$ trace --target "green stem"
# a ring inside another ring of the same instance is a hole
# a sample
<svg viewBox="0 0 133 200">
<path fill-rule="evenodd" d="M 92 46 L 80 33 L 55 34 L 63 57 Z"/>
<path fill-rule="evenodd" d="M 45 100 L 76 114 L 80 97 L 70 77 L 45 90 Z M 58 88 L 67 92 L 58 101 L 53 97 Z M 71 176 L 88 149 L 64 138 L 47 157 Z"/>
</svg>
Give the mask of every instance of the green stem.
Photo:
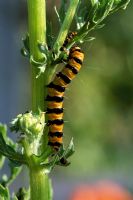
<svg viewBox="0 0 133 200">
<path fill-rule="evenodd" d="M 56 41 L 54 45 L 54 49 L 56 50 L 60 49 L 61 45 L 62 46 L 67 35 L 71 24 L 73 20 L 75 14 L 79 1 L 80 0 L 71 0 L 70 3 L 69 7 L 67 11 L 66 16 L 62 25 L 58 36 Z"/>
<path fill-rule="evenodd" d="M 28 18 L 29 32 L 30 50 L 30 54 L 33 58 L 35 61 L 40 62 L 43 60 L 43 54 L 39 51 L 38 44 L 39 43 L 46 45 L 46 7 L 45 0 L 27 0 L 28 6 Z M 30 191 L 31 196 L 30 200 L 50 200 L 49 193 L 49 183 L 48 176 L 44 173 L 44 169 L 41 168 L 40 165 L 32 155 L 31 156 L 30 147 L 29 149 L 26 142 L 24 145 L 25 149 L 25 153 L 26 153 L 29 170 L 30 178 L 30 185 L 31 193 Z M 32 65 L 31 67 L 32 73 L 32 110 L 33 112 L 37 112 L 39 107 L 42 111 L 44 108 L 44 81 L 46 82 L 44 78 L 46 76 L 42 75 L 36 79 L 37 74 L 38 76 L 38 71 L 37 67 Z"/>
<path fill-rule="evenodd" d="M 34 59 L 34 60 L 39 62 L 40 61 L 43 59 L 43 54 L 39 51 L 38 44 L 39 43 L 46 44 L 46 7 L 45 0 L 27 0 L 28 6 L 28 19 L 29 31 L 30 49 L 30 53 Z M 42 75 L 38 78 L 36 78 L 38 71 L 37 67 L 33 66 L 32 67 L 32 109 L 34 112 L 38 111 L 38 107 L 39 108 L 43 110 L 44 100 L 44 96 L 43 92 L 44 88 L 44 76 Z"/>
<path fill-rule="evenodd" d="M 44 169 L 39 168 L 35 168 L 31 167 L 30 172 L 30 183 L 31 189 L 30 187 L 31 191 L 31 200 L 50 200 L 49 197 L 49 187 L 48 182 L 49 184 L 48 177 L 44 172 Z"/>
<path fill-rule="evenodd" d="M 32 111 L 34 112 L 38 112 L 38 109 L 44 110 L 44 92 L 43 94 L 44 88 L 44 75 L 40 75 L 40 77 L 38 78 L 35 77 L 38 75 L 38 69 L 36 69 L 33 65 L 32 67 Z"/>
<path fill-rule="evenodd" d="M 28 11 L 29 29 L 30 46 L 30 50 L 31 54 L 36 61 L 42 60 L 43 56 L 39 50 L 38 46 L 38 42 L 43 43 L 41 44 L 46 44 L 46 9 L 45 0 L 28 0 Z"/>
<path fill-rule="evenodd" d="M 39 43 L 46 45 L 46 9 L 45 0 L 27 0 L 28 4 L 28 16 L 29 32 L 30 50 L 30 54 L 33 58 L 35 61 L 40 62 L 43 60 L 43 54 L 39 51 L 38 44 Z M 30 149 L 27 144 L 27 143 L 24 144 L 25 150 L 26 155 L 27 153 L 27 160 L 29 168 L 30 180 L 31 196 L 31 200 L 50 200 L 51 198 L 49 195 L 51 186 L 49 184 L 48 176 L 44 173 L 44 169 L 40 167 L 39 163 L 33 155 L 31 155 Z M 38 75 L 38 71 L 37 67 L 33 66 L 32 67 L 32 110 L 33 112 L 37 112 L 39 107 L 42 110 L 44 110 L 44 97 L 46 96 L 47 88 L 45 87 L 51 80 L 56 68 L 55 66 L 47 66 L 45 73 L 38 78 L 35 77 Z M 64 21 L 60 31 L 56 42 L 54 46 L 55 50 L 61 47 L 65 39 L 69 29 L 78 5 L 79 1 L 80 0 L 72 0 L 69 7 Z M 43 147 L 45 149 L 47 145 L 45 141 Z M 46 104 L 45 107 L 46 109 Z"/>
</svg>

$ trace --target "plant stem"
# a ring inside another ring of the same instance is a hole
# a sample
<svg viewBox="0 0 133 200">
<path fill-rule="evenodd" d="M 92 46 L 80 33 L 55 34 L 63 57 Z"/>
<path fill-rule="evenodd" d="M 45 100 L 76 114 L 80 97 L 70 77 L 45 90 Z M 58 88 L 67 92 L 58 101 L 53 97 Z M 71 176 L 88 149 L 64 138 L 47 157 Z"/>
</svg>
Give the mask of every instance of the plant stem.
<svg viewBox="0 0 133 200">
<path fill-rule="evenodd" d="M 38 44 L 39 43 L 46 45 L 46 7 L 45 0 L 27 0 L 28 6 L 28 18 L 29 32 L 30 50 L 30 54 L 33 58 L 36 61 L 40 62 L 43 58 L 43 54 L 39 51 Z M 35 162 L 35 161 L 31 155 L 29 149 L 25 145 L 26 149 L 24 150 L 28 151 L 27 157 L 29 169 L 30 177 L 30 185 L 31 193 L 30 191 L 31 196 L 30 200 L 50 200 L 49 195 L 49 183 L 48 176 L 44 173 L 44 169 L 40 167 L 39 163 Z M 45 75 L 40 75 L 37 79 L 36 76 L 38 75 L 38 71 L 37 67 L 32 65 L 31 67 L 32 73 L 32 110 L 33 112 L 37 112 L 39 107 L 42 111 L 44 108 L 44 79 Z"/>
<path fill-rule="evenodd" d="M 73 20 L 73 18 L 75 14 L 79 1 L 80 0 L 71 0 L 70 3 L 69 7 L 67 11 L 66 16 L 62 25 L 58 36 L 56 41 L 54 45 L 54 49 L 56 50 L 60 49 L 61 45 L 62 46 L 65 39 L 67 35 L 71 24 Z"/>
<path fill-rule="evenodd" d="M 43 54 L 39 51 L 38 44 L 39 43 L 46 44 L 46 7 L 45 0 L 27 0 L 28 4 L 28 19 L 29 31 L 30 49 L 30 53 L 34 59 L 34 60 L 39 62 L 40 61 L 43 59 Z M 32 67 L 32 109 L 34 112 L 38 111 L 38 107 L 39 108 L 43 110 L 44 100 L 44 96 L 43 92 L 44 88 L 44 76 L 42 75 L 38 78 L 36 78 L 38 71 L 37 67 L 33 66 Z"/>
<path fill-rule="evenodd" d="M 32 111 L 34 112 L 38 112 L 38 109 L 44 110 L 44 92 L 43 94 L 44 86 L 44 76 L 42 75 L 41 74 L 39 78 L 36 78 L 37 74 L 38 76 L 38 71 L 33 65 L 32 67 Z"/>
<path fill-rule="evenodd" d="M 44 45 L 46 44 L 46 9 L 45 0 L 27 0 L 28 4 L 28 16 L 29 32 L 30 50 L 30 54 L 33 58 L 35 61 L 40 62 L 43 60 L 43 54 L 40 52 L 38 47 L 38 43 L 40 43 Z M 32 155 L 30 155 L 30 148 L 29 150 L 26 143 L 25 145 L 25 153 L 27 150 L 27 159 L 29 168 L 30 176 L 30 178 L 31 200 L 50 200 L 52 197 L 48 194 L 50 194 L 50 190 L 51 188 L 49 182 L 48 177 L 45 173 L 44 169 L 42 169 L 40 165 Z M 45 73 L 41 75 L 37 78 L 35 77 L 38 75 L 38 71 L 37 67 L 33 66 L 32 67 L 32 110 L 33 112 L 37 112 L 39 107 L 42 110 L 44 110 L 44 98 L 46 95 L 47 88 L 46 90 L 45 86 L 51 81 L 51 78 L 54 72 L 56 67 L 54 66 L 47 66 Z M 58 37 L 54 46 L 55 50 L 62 46 L 68 32 L 79 2 L 79 0 L 72 0 L 70 3 L 66 16 L 60 31 Z M 43 148 L 44 150 L 47 144 L 48 143 L 44 141 Z"/>
<path fill-rule="evenodd" d="M 31 189 L 30 187 L 31 191 L 31 200 L 50 200 L 49 197 L 49 187 L 48 182 L 49 184 L 48 177 L 44 172 L 44 169 L 38 168 L 33 168 L 33 166 L 30 170 L 30 183 Z"/>
</svg>

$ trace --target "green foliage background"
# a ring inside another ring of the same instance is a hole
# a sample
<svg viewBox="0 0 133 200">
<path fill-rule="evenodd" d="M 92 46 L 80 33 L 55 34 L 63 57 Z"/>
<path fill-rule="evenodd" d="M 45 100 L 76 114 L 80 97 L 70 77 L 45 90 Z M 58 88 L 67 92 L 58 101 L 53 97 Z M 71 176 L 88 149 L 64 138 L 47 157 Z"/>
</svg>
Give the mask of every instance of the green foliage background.
<svg viewBox="0 0 133 200">
<path fill-rule="evenodd" d="M 103 173 L 116 170 L 123 172 L 127 171 L 130 173 L 133 166 L 132 154 L 133 148 L 132 142 L 133 137 L 132 133 L 133 129 L 133 79 L 133 70 L 132 66 L 133 62 L 133 28 L 132 24 L 133 14 L 132 12 L 133 6 L 132 0 L 127 9 L 123 13 L 123 10 L 108 17 L 105 21 L 106 26 L 103 28 L 94 32 L 89 36 L 95 36 L 96 40 L 82 46 L 85 53 L 85 59 L 84 64 L 79 74 L 69 87 L 66 94 L 65 105 L 65 121 L 66 119 L 65 128 L 65 142 L 67 143 L 71 137 L 74 137 L 75 148 L 76 152 L 71 159 L 73 164 L 65 170 L 65 172 L 75 175 L 86 175 Z M 56 169 L 63 173 L 64 169 Z"/>
</svg>

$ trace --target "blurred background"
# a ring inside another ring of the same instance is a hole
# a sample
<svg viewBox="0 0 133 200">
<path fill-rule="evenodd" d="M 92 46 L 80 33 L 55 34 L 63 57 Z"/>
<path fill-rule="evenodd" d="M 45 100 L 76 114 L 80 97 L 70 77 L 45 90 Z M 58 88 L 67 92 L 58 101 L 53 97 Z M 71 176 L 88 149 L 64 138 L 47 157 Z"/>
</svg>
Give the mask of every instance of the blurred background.
<svg viewBox="0 0 133 200">
<path fill-rule="evenodd" d="M 65 106 L 65 135 L 64 139 L 66 146 L 72 137 L 74 137 L 75 153 L 71 159 L 71 165 L 65 168 L 61 167 L 56 167 L 51 175 L 53 180 L 54 192 L 54 200 L 78 200 L 80 193 L 77 198 L 73 195 L 81 190 L 81 195 L 80 200 L 84 199 L 94 200 L 104 200 L 97 197 L 82 197 L 82 191 L 88 188 L 95 193 L 100 181 L 102 183 L 103 193 L 106 189 L 105 186 L 109 185 L 109 188 L 117 188 L 120 192 L 120 187 L 124 188 L 125 193 L 133 193 L 133 161 L 132 157 L 133 147 L 133 69 L 133 27 L 132 23 L 133 17 L 133 4 L 132 0 L 125 11 L 122 10 L 110 16 L 104 21 L 106 25 L 105 27 L 92 33 L 90 36 L 96 37 L 96 40 L 82 45 L 85 55 L 85 59 L 83 67 L 80 73 L 69 87 L 66 93 Z M 30 108 L 31 85 L 30 80 L 30 68 L 28 62 L 20 53 L 20 49 L 22 46 L 22 37 L 24 37 L 27 30 L 27 9 L 25 0 L 16 0 L 12 1 L 8 0 L 1 0 L 0 3 L 0 121 L 7 124 L 19 113 L 24 112 Z M 17 190 L 19 186 L 28 184 L 27 176 L 28 172 L 25 169 L 13 184 L 10 191 Z M 57 32 L 57 23 L 54 12 L 48 8 L 48 20 L 52 19 Z M 52 7 L 52 5 L 59 4 L 59 0 L 54 1 L 48 1 L 47 6 Z M 133 198 L 128 196 L 124 198 L 111 198 L 111 200 L 128 200 Z M 8 171 L 8 166 L 5 166 L 4 172 Z M 10 137 L 14 138 L 13 134 L 8 133 Z M 109 200 L 109 196 L 104 199 Z"/>
</svg>

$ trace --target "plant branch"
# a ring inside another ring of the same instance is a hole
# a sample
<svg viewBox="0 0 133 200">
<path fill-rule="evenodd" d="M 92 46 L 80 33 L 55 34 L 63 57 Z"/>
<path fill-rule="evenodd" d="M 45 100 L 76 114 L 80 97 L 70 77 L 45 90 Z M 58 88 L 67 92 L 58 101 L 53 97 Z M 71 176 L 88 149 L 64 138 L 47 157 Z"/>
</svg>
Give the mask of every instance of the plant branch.
<svg viewBox="0 0 133 200">
<path fill-rule="evenodd" d="M 28 17 L 29 33 L 30 51 L 30 56 L 32 56 L 33 57 L 35 61 L 42 61 L 44 57 L 42 53 L 39 51 L 38 44 L 40 43 L 45 45 L 46 43 L 46 5 L 45 0 L 28 0 Z M 37 67 L 32 65 L 32 109 L 34 112 L 38 111 L 38 107 L 39 108 L 43 110 L 44 100 L 44 96 L 43 92 L 44 88 L 44 76 L 42 75 L 41 74 L 39 78 L 36 78 L 38 74 L 39 70 Z"/>
<path fill-rule="evenodd" d="M 50 200 L 49 195 L 49 183 L 48 178 L 44 171 L 44 169 L 38 168 L 31 168 L 30 171 L 30 178 L 31 194 L 31 200 Z"/>
<path fill-rule="evenodd" d="M 30 53 L 30 58 L 32 55 L 32 57 L 35 61 L 39 62 L 43 61 L 44 57 L 44 56 L 40 51 L 38 46 L 39 44 L 40 43 L 44 45 L 46 44 L 46 5 L 45 0 L 28 0 L 28 17 L 29 33 Z M 44 169 L 40 167 L 38 162 L 30 155 L 31 153 L 28 147 L 27 148 L 27 143 L 24 143 L 25 151 L 25 153 L 27 153 L 28 164 L 29 168 L 30 180 L 30 187 L 31 193 L 30 191 L 31 197 L 29 197 L 33 200 L 38 200 L 36 199 L 43 200 L 50 200 L 49 195 L 49 185 L 48 176 L 44 173 Z M 32 71 L 32 111 L 34 112 L 38 112 L 39 107 L 42 111 L 44 108 L 44 83 L 45 79 L 44 78 L 44 74 L 42 74 L 37 78 L 36 78 L 38 74 L 39 70 L 36 66 L 32 65 L 31 67 Z"/>
<path fill-rule="evenodd" d="M 74 17 L 77 7 L 79 3 L 79 0 L 71 0 L 70 3 L 69 7 L 67 11 L 66 16 L 62 25 L 58 36 L 53 48 L 56 50 L 54 51 L 58 51 L 63 44 L 66 37 L 68 33 L 69 29 Z"/>
</svg>

